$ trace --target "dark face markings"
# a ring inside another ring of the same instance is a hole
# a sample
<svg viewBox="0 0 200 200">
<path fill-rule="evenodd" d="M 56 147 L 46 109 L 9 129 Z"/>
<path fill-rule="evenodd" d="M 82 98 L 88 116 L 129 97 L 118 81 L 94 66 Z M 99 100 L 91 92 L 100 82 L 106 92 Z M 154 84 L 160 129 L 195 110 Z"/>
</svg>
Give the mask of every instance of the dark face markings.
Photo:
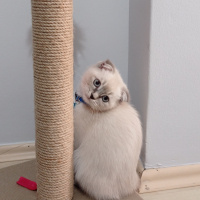
<svg viewBox="0 0 200 200">
<path fill-rule="evenodd" d="M 102 81 L 101 79 L 100 83 L 101 81 L 101 85 L 99 87 L 95 87 L 94 89 L 94 81 L 92 83 L 93 85 L 92 94 L 97 93 L 95 96 L 98 94 L 98 98 L 101 98 L 101 100 L 103 96 L 109 96 L 111 93 L 112 95 L 112 93 L 108 84 L 106 84 L 106 81 Z M 97 80 L 98 79 L 99 81 L 99 79 L 95 77 L 93 80 Z"/>
</svg>

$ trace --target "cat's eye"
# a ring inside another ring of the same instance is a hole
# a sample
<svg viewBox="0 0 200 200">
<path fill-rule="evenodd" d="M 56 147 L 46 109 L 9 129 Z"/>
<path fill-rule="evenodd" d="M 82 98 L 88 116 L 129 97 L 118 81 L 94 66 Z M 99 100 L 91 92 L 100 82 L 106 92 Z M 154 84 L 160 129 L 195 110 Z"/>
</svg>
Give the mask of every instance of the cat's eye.
<svg viewBox="0 0 200 200">
<path fill-rule="evenodd" d="M 109 101 L 109 97 L 107 96 L 103 96 L 102 99 L 103 102 L 108 102 Z"/>
<path fill-rule="evenodd" d="M 97 79 L 96 78 L 93 82 L 93 83 L 95 87 L 99 87 L 101 84 L 101 82 Z"/>
</svg>

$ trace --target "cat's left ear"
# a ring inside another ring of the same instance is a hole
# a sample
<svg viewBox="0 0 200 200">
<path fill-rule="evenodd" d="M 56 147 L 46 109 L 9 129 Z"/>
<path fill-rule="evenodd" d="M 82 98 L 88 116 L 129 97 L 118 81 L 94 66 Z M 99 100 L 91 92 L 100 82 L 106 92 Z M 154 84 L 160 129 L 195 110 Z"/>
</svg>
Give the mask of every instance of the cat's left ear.
<svg viewBox="0 0 200 200">
<path fill-rule="evenodd" d="M 130 102 L 130 97 L 129 90 L 125 87 L 124 87 L 121 92 L 121 95 L 120 102 Z"/>
<path fill-rule="evenodd" d="M 106 61 L 99 63 L 98 67 L 101 69 L 108 71 L 113 72 L 115 71 L 115 67 L 112 62 L 108 59 Z"/>
</svg>

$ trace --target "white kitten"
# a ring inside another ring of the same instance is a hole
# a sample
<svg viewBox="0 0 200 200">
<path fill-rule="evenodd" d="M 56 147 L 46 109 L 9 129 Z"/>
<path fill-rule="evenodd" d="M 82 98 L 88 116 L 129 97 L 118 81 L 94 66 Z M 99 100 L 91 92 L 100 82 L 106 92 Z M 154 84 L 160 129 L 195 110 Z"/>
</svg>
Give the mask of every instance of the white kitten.
<svg viewBox="0 0 200 200">
<path fill-rule="evenodd" d="M 75 148 L 74 155 L 75 177 L 75 182 L 88 194 L 97 199 L 117 199 L 130 194 L 139 187 L 139 178 L 136 170 L 142 143 L 142 131 L 141 124 L 136 111 L 128 102 L 129 100 L 129 92 L 118 71 L 111 62 L 107 60 L 89 68 L 83 76 L 79 90 L 79 94 L 83 99 L 85 103 L 81 103 L 75 107 L 74 113 L 75 133 Z"/>
</svg>

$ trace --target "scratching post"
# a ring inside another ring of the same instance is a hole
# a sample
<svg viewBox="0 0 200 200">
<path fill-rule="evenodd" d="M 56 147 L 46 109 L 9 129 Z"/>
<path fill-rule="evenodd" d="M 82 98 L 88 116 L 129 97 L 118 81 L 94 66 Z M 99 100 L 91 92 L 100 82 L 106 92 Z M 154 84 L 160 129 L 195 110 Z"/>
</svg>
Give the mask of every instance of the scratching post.
<svg viewBox="0 0 200 200">
<path fill-rule="evenodd" d="M 73 191 L 73 165 L 72 161 L 73 147 L 73 41 L 72 0 L 32 0 L 32 16 L 33 38 L 33 50 L 34 72 L 35 105 L 36 135 L 36 148 L 37 170 L 37 182 L 38 186 L 37 195 L 37 200 L 68 200 L 72 199 Z"/>
</svg>

